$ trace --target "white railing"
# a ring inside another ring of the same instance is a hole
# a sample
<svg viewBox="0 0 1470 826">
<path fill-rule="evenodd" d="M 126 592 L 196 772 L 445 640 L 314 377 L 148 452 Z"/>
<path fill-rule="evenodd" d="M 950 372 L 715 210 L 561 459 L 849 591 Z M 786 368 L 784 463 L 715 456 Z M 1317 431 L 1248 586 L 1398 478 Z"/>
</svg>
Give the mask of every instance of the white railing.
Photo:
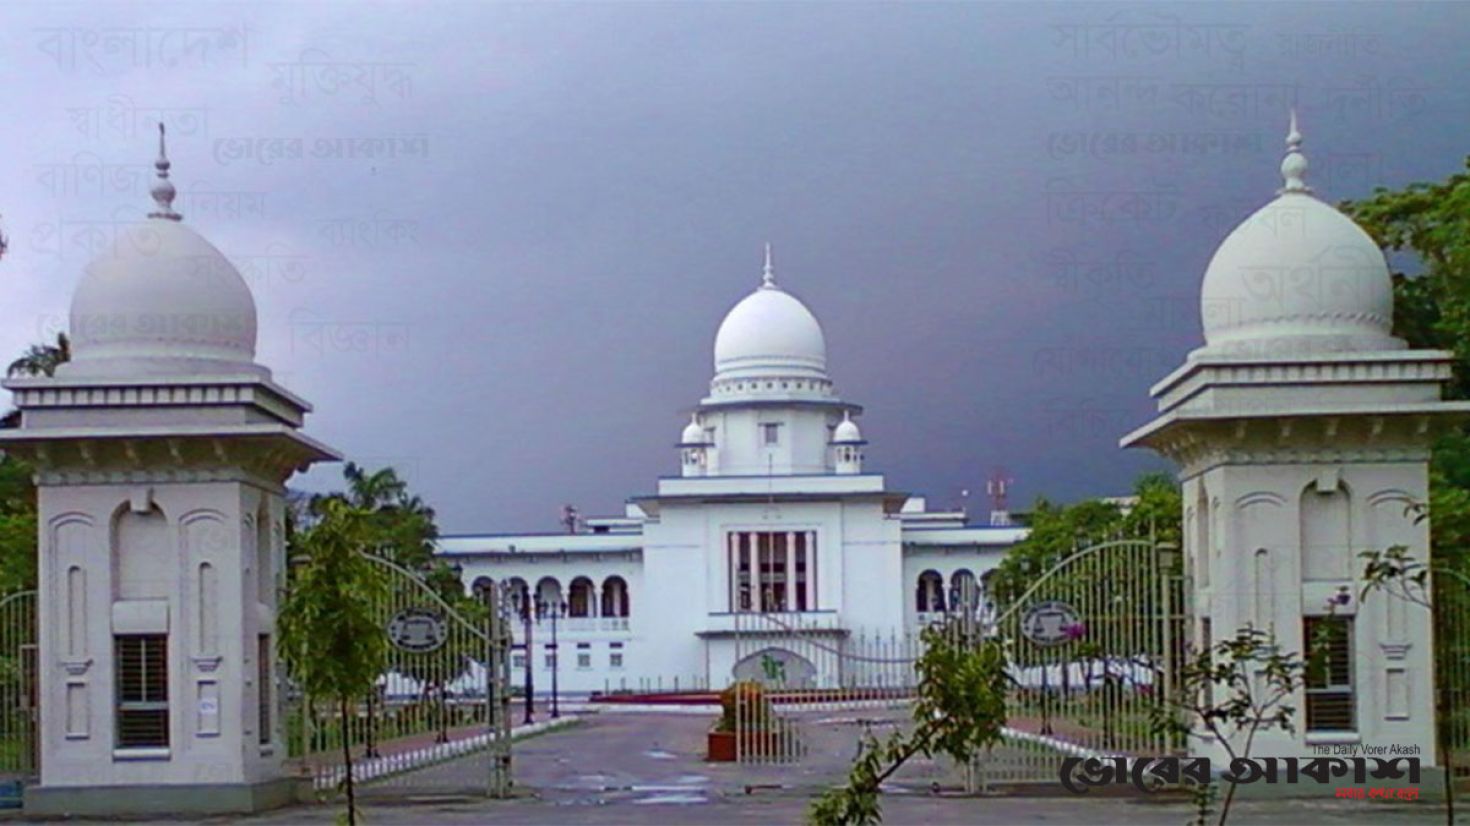
<svg viewBox="0 0 1470 826">
<path fill-rule="evenodd" d="M 942 611 L 922 611 L 914 613 L 914 622 L 917 627 L 923 627 L 941 621 L 946 617 L 946 613 Z"/>
<path fill-rule="evenodd" d="M 558 633 L 577 634 L 599 632 L 625 632 L 629 630 L 629 617 L 559 617 L 555 620 Z M 549 635 L 551 631 L 552 617 L 538 617 L 533 620 L 533 635 L 540 637 Z M 524 634 L 524 620 L 512 621 L 517 639 Z"/>
</svg>

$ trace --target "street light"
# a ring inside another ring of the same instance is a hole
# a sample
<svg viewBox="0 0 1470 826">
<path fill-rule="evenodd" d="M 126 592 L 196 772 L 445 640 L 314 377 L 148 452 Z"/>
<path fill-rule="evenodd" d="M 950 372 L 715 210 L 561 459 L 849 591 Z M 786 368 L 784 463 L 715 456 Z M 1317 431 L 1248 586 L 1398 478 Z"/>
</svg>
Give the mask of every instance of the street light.
<svg viewBox="0 0 1470 826">
<path fill-rule="evenodd" d="M 534 663 L 532 648 L 532 627 L 533 623 L 532 610 L 528 593 L 522 591 L 520 594 L 519 607 L 524 626 L 523 641 L 520 646 L 524 655 L 524 724 L 529 725 L 533 723 L 534 707 L 534 681 L 533 677 Z"/>
<path fill-rule="evenodd" d="M 558 688 L 559 654 L 557 631 L 557 623 L 558 615 L 564 612 L 567 606 L 559 598 L 553 602 L 537 601 L 537 614 L 549 614 L 551 619 L 551 629 L 552 639 L 548 648 L 551 658 L 552 677 L 551 716 L 554 720 L 559 718 L 559 693 Z"/>
</svg>

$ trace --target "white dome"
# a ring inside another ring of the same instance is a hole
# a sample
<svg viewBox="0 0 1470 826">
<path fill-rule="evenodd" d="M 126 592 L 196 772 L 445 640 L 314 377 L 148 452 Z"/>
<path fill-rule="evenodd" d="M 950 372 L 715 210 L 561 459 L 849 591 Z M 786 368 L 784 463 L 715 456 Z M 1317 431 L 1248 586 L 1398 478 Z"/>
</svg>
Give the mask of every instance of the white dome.
<svg viewBox="0 0 1470 826">
<path fill-rule="evenodd" d="M 1364 230 L 1341 212 L 1311 195 L 1303 180 L 1307 166 L 1293 118 L 1288 154 L 1281 167 L 1287 183 L 1278 197 L 1252 214 L 1223 241 L 1207 268 L 1202 286 L 1201 310 L 1207 353 L 1263 354 L 1401 349 L 1406 343 L 1392 337 L 1393 300 L 1391 276 L 1380 248 Z"/>
<path fill-rule="evenodd" d="M 729 312 L 720 326 L 715 340 L 715 367 L 718 378 L 753 377 L 772 375 L 826 377 L 826 347 L 823 332 L 816 318 L 799 300 L 772 284 L 763 286 L 741 301 Z"/>
<path fill-rule="evenodd" d="M 691 446 L 705 445 L 705 434 L 696 417 L 691 419 L 690 423 L 683 428 L 680 445 Z"/>
<path fill-rule="evenodd" d="M 857 424 L 848 417 L 838 424 L 834 430 L 832 439 L 833 443 L 861 443 L 863 440 Z"/>
<path fill-rule="evenodd" d="M 250 290 L 241 275 L 217 248 L 175 219 L 155 217 L 119 233 L 111 247 L 89 264 L 71 302 L 70 323 L 73 357 L 65 369 L 69 375 L 144 375 L 263 371 L 253 364 L 257 329 L 256 309 Z"/>
</svg>

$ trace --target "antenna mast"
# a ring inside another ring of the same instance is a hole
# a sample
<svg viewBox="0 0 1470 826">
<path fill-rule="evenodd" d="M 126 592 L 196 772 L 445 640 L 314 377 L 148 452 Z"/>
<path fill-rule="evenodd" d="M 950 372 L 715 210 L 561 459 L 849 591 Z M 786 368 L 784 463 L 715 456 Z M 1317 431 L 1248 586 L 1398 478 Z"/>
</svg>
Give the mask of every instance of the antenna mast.
<svg viewBox="0 0 1470 826">
<path fill-rule="evenodd" d="M 989 523 L 993 526 L 1007 526 L 1012 524 L 1008 507 L 1008 496 L 1009 490 L 1014 481 L 1004 467 L 995 467 L 986 483 L 986 491 L 991 500 L 991 510 Z"/>
</svg>

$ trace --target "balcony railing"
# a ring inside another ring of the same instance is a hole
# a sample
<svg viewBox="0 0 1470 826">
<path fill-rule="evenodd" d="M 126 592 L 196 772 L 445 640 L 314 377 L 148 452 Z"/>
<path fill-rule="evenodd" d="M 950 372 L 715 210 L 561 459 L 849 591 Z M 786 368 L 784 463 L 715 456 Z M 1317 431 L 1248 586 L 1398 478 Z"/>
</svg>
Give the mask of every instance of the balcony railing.
<svg viewBox="0 0 1470 826">
<path fill-rule="evenodd" d="M 556 624 L 558 633 L 576 634 L 598 632 L 625 632 L 629 630 L 629 617 L 557 617 Z M 542 636 L 550 633 L 552 618 L 548 616 L 533 618 L 533 635 Z M 518 637 L 523 633 L 524 619 L 518 618 L 511 623 Z"/>
</svg>

